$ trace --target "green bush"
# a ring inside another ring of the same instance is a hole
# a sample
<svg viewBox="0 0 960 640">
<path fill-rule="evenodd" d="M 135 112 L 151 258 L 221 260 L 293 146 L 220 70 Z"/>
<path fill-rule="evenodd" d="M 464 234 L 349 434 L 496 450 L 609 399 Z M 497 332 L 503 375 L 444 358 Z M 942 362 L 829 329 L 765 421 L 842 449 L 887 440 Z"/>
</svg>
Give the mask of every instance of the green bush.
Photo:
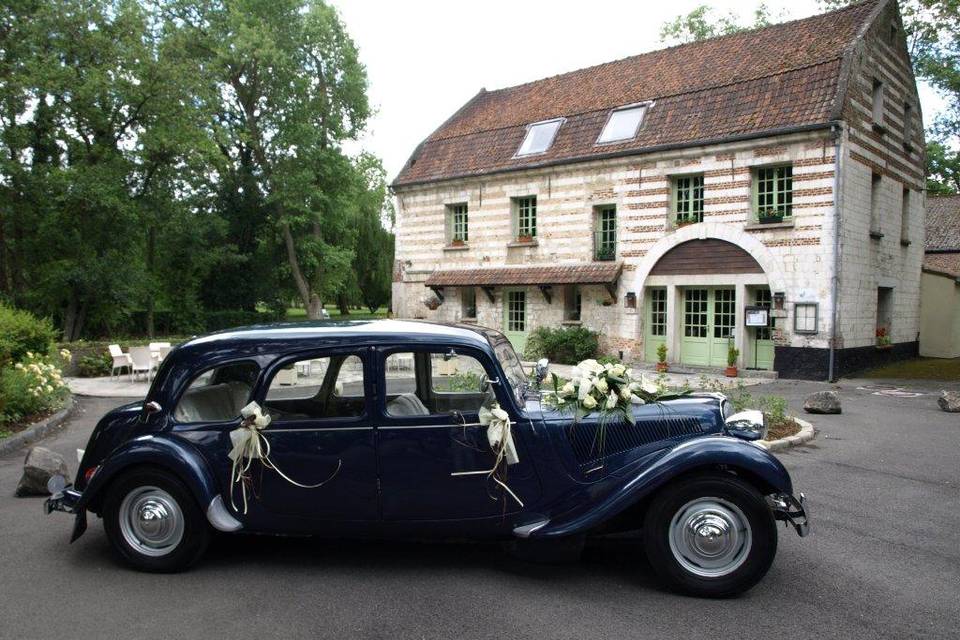
<svg viewBox="0 0 960 640">
<path fill-rule="evenodd" d="M 27 353 L 46 354 L 51 351 L 57 334 L 49 319 L 40 319 L 27 312 L 0 304 L 0 366 L 23 361 L 26 357 Z"/>
<path fill-rule="evenodd" d="M 79 377 L 98 377 L 110 375 L 112 367 L 112 358 L 107 354 L 101 355 L 91 355 L 81 356 L 78 360 L 76 368 Z"/>
<path fill-rule="evenodd" d="M 608 364 L 622 364 L 621 360 L 617 356 L 604 355 L 597 358 L 598 363 L 603 365 Z"/>
<path fill-rule="evenodd" d="M 545 327 L 539 327 L 530 334 L 524 353 L 526 359 L 533 360 L 545 357 L 554 362 L 564 364 L 576 364 L 585 359 L 596 357 L 599 347 L 598 333 L 581 326 L 555 328 Z"/>
<path fill-rule="evenodd" d="M 24 419 L 59 407 L 69 392 L 62 379 L 60 369 L 48 358 L 35 355 L 26 357 L 24 361 L 0 368 L 0 426 L 16 423 Z"/>
</svg>

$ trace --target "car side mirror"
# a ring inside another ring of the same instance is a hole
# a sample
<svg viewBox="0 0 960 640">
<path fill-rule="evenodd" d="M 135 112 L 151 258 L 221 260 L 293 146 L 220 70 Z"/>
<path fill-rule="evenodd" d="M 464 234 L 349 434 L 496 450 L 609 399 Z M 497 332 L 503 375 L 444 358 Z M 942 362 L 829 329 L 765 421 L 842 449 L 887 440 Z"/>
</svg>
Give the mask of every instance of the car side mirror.
<svg viewBox="0 0 960 640">
<path fill-rule="evenodd" d="M 727 434 L 741 439 L 751 441 L 760 440 L 766 437 L 767 433 L 765 425 L 763 413 L 758 410 L 746 410 L 734 414 L 726 418 L 725 423 L 725 430 Z"/>
<path fill-rule="evenodd" d="M 538 385 L 542 383 L 548 374 L 549 368 L 549 360 L 546 358 L 541 358 L 536 363 L 534 369 L 534 375 Z"/>
<path fill-rule="evenodd" d="M 143 405 L 147 415 L 158 413 L 162 410 L 161 405 L 155 401 L 151 401 Z"/>
</svg>

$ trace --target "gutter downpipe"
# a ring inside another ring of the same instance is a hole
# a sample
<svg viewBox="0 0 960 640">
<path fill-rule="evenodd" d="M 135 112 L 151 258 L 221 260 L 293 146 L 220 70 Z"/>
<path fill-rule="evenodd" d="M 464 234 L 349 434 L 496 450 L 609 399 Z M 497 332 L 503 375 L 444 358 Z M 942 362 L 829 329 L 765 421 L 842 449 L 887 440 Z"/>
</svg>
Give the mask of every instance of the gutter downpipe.
<svg viewBox="0 0 960 640">
<path fill-rule="evenodd" d="M 832 302 L 830 336 L 828 373 L 827 382 L 835 382 L 836 357 L 835 350 L 839 320 L 839 304 L 838 299 L 840 279 L 841 259 L 841 240 L 842 204 L 843 198 L 841 164 L 842 140 L 843 132 L 842 123 L 838 122 L 830 126 L 834 137 L 834 212 L 834 234 L 833 269 L 831 301 Z"/>
</svg>

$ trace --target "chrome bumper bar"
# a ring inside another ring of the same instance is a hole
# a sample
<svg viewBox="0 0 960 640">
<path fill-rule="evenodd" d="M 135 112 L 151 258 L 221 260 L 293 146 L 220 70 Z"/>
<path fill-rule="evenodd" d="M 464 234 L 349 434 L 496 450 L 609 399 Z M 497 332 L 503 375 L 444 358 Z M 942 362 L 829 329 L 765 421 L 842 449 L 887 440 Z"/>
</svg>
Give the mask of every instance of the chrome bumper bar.
<svg viewBox="0 0 960 640">
<path fill-rule="evenodd" d="M 809 517 L 805 503 L 805 495 L 801 492 L 798 498 L 786 493 L 780 494 L 774 494 L 767 497 L 768 503 L 776 519 L 784 521 L 786 525 L 793 526 L 799 536 L 804 538 L 809 532 Z"/>
<path fill-rule="evenodd" d="M 82 494 L 72 487 L 67 487 L 52 495 L 51 497 L 44 501 L 44 512 L 48 515 L 55 511 L 59 511 L 76 515 L 74 526 L 70 542 L 72 543 L 84 533 L 87 527 L 86 510 L 77 506 Z"/>
</svg>

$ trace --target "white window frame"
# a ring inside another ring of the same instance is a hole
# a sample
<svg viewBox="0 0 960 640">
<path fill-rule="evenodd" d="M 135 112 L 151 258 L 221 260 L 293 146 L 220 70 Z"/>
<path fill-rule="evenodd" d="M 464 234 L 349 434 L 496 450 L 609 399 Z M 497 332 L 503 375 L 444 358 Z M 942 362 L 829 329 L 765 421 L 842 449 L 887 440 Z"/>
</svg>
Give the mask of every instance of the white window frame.
<svg viewBox="0 0 960 640">
<path fill-rule="evenodd" d="M 603 145 L 618 144 L 635 139 L 646 119 L 646 115 L 654 105 L 654 101 L 647 101 L 622 106 L 611 110 L 607 117 L 595 143 L 595 145 Z M 628 137 L 609 140 L 604 140 L 604 134 L 616 113 L 635 109 L 643 109 L 640 118 L 632 135 Z"/>
<path fill-rule="evenodd" d="M 552 146 L 561 127 L 567 119 L 560 117 L 527 124 L 525 136 L 513 157 L 525 157 L 538 155 L 546 153 Z M 547 144 L 542 150 L 530 151 L 524 152 L 523 150 L 528 140 L 532 140 L 533 131 L 537 127 L 556 123 L 556 126 Z"/>
<path fill-rule="evenodd" d="M 812 335 L 818 333 L 819 315 L 819 304 L 815 302 L 798 302 L 794 304 L 794 334 L 801 334 Z M 801 308 L 808 309 L 812 308 L 813 312 L 813 328 L 809 328 L 806 324 L 802 328 L 800 325 L 800 316 L 799 311 Z"/>
</svg>

